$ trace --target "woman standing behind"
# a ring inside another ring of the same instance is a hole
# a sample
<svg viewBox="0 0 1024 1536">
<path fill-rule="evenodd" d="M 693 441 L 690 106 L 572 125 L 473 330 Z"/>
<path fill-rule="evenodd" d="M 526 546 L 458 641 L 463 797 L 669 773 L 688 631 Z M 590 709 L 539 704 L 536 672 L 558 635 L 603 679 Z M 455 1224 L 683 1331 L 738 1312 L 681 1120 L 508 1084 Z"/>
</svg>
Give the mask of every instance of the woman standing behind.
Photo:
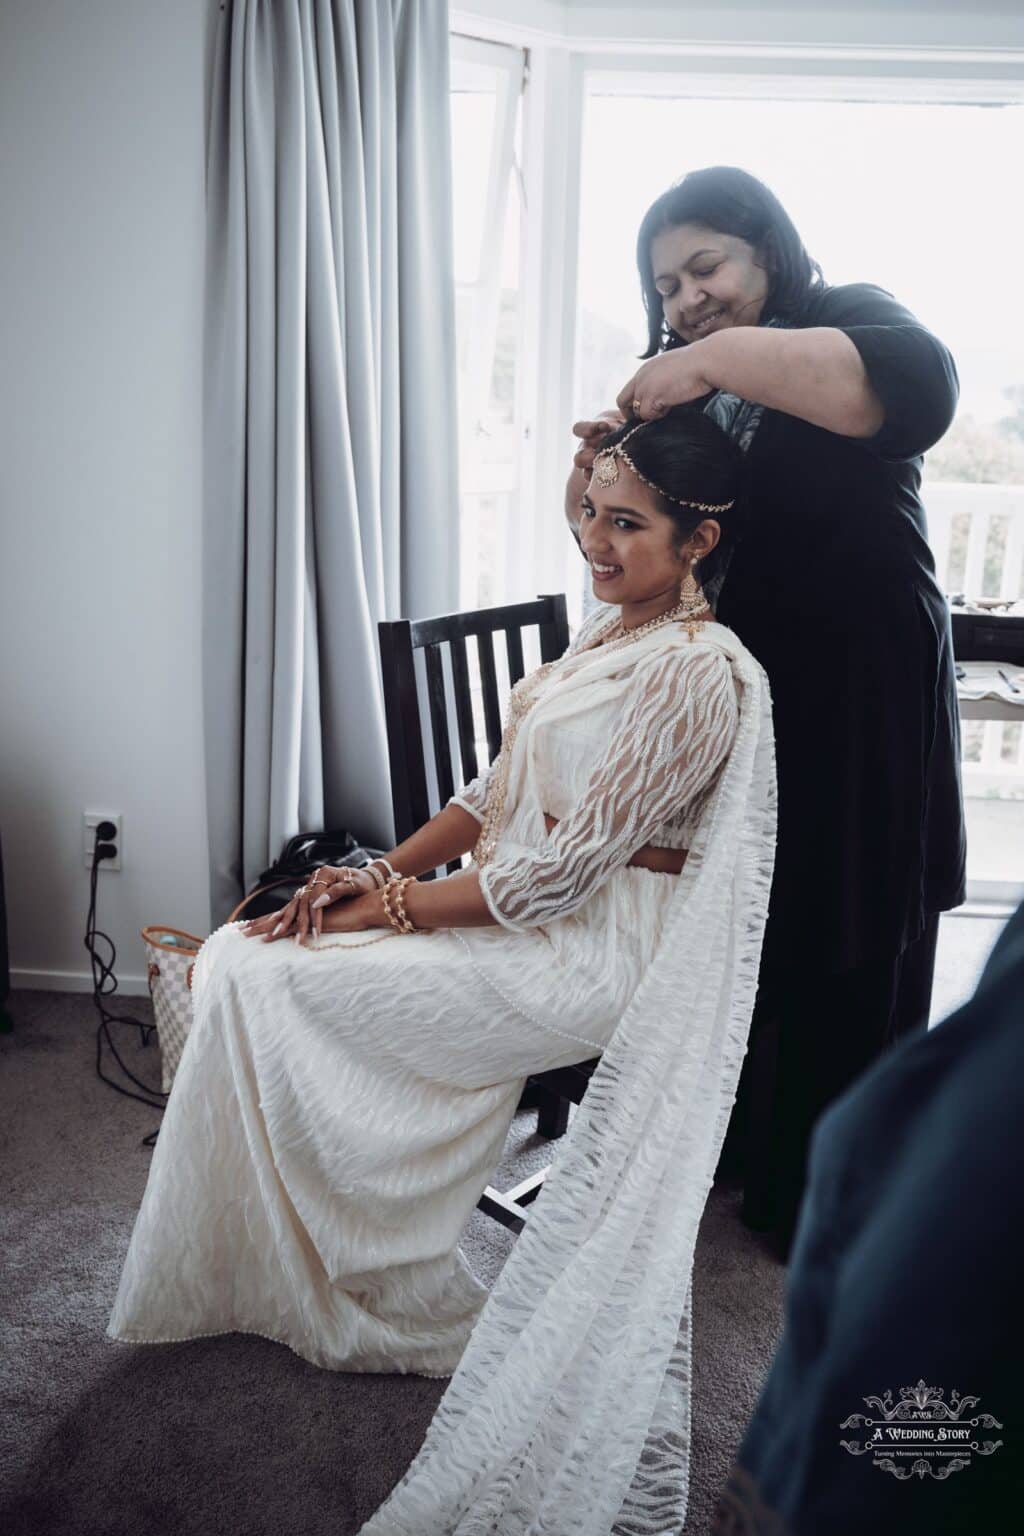
<svg viewBox="0 0 1024 1536">
<path fill-rule="evenodd" d="M 921 456 L 949 428 L 958 394 L 956 369 L 948 350 L 888 293 L 867 283 L 829 288 L 782 206 L 765 185 L 739 169 L 716 167 L 691 173 L 652 204 L 639 230 L 638 261 L 649 326 L 648 359 L 619 394 L 619 411 L 650 419 L 677 403 L 699 400 L 747 452 L 742 533 L 718 600 L 718 612 L 766 668 L 773 698 L 779 787 L 779 843 L 759 995 L 730 1143 L 746 1165 L 744 1220 L 775 1232 L 787 1252 L 802 1192 L 808 1139 L 817 1115 L 894 1039 L 927 1025 L 939 914 L 964 900 L 965 841 L 959 770 L 959 729 L 948 609 L 935 575 L 920 496 Z M 571 522 L 593 453 L 610 424 L 607 420 L 576 425 L 582 442 L 566 500 Z"/>
</svg>

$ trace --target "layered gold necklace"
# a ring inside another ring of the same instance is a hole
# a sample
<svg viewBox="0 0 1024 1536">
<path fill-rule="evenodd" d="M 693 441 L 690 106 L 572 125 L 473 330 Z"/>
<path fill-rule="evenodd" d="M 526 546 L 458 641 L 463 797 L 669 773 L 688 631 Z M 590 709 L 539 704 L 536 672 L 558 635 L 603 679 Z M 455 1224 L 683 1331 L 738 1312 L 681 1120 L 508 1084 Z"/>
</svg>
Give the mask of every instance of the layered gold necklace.
<svg viewBox="0 0 1024 1536">
<path fill-rule="evenodd" d="M 711 608 L 694 581 L 674 608 L 634 628 L 625 628 L 620 615 L 578 651 L 544 664 L 522 679 L 511 690 L 505 727 L 486 801 L 480 834 L 473 851 L 473 861 L 480 868 L 493 858 L 502 827 L 507 795 L 512 753 L 525 716 L 536 701 L 543 684 L 554 669 L 582 654 L 605 645 L 621 648 L 672 622 L 684 622 L 690 640 L 694 640 Z"/>
</svg>

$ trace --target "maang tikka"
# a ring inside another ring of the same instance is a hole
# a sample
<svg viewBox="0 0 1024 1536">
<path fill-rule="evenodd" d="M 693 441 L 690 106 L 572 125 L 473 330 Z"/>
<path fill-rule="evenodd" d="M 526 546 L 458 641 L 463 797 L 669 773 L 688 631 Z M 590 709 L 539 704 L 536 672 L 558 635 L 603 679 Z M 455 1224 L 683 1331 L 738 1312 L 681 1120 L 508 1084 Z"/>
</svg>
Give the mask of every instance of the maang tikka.
<svg viewBox="0 0 1024 1536">
<path fill-rule="evenodd" d="M 637 469 L 631 457 L 625 450 L 625 445 L 643 428 L 650 424 L 642 420 L 628 432 L 620 442 L 608 448 L 602 449 L 596 454 L 593 462 L 591 483 L 603 488 L 608 488 L 617 482 L 619 475 L 618 459 L 623 460 L 637 478 L 658 494 L 674 504 L 711 515 L 729 510 L 734 504 L 733 500 L 720 504 L 708 504 L 691 500 L 685 500 L 671 495 Z"/>
</svg>

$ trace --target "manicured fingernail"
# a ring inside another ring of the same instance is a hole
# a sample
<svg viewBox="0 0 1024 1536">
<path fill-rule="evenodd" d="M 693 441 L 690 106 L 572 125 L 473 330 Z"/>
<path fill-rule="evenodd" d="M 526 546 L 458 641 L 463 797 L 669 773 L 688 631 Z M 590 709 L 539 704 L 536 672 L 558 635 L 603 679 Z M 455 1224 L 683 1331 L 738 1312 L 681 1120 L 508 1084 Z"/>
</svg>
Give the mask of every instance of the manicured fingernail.
<svg viewBox="0 0 1024 1536">
<path fill-rule="evenodd" d="M 312 902 L 311 907 L 314 910 L 322 907 L 328 904 L 329 898 L 325 893 Z"/>
<path fill-rule="evenodd" d="M 276 937 L 283 931 L 285 926 L 283 922 L 279 922 L 272 932 L 272 937 Z"/>
</svg>

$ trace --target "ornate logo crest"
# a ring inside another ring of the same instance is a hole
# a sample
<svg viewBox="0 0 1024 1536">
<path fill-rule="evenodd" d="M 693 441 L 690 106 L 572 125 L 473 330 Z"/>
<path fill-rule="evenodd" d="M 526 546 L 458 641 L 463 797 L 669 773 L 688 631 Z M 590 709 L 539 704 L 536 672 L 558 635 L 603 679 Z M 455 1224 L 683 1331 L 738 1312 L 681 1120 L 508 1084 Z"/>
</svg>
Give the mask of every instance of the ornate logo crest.
<svg viewBox="0 0 1024 1536">
<path fill-rule="evenodd" d="M 963 1395 L 954 1389 L 946 1402 L 943 1389 L 929 1386 L 921 1378 L 914 1387 L 901 1387 L 898 1400 L 894 1402 L 891 1390 L 862 1399 L 875 1416 L 855 1412 L 840 1424 L 840 1429 L 862 1431 L 861 1437 L 840 1441 L 841 1447 L 854 1456 L 871 1455 L 873 1464 L 902 1480 L 930 1477 L 941 1481 L 970 1464 L 973 1455 L 989 1455 L 1003 1445 L 1003 1440 L 979 1439 L 979 1431 L 1005 1427 L 989 1413 L 966 1416 L 980 1402 L 980 1397 Z"/>
</svg>

